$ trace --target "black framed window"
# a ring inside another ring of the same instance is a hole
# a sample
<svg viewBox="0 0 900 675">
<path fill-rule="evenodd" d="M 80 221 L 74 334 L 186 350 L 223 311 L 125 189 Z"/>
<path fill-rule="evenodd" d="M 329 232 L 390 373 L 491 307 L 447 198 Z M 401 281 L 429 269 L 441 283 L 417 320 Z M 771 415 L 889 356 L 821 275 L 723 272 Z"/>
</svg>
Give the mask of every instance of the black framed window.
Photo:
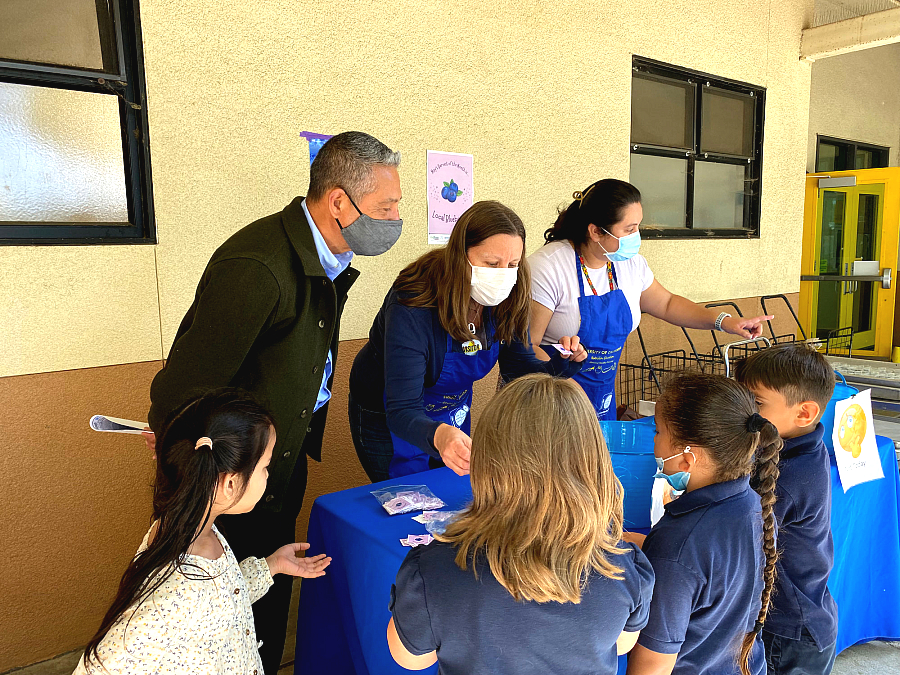
<svg viewBox="0 0 900 675">
<path fill-rule="evenodd" d="M 816 164 L 816 172 L 826 171 L 837 171 L 887 167 L 889 163 L 889 148 L 887 147 L 817 135 Z"/>
<path fill-rule="evenodd" d="M 54 244 L 155 243 L 145 82 L 138 0 L 3 0 L 0 4 L 0 244 Z"/>
<path fill-rule="evenodd" d="M 759 236 L 760 195 L 765 89 L 633 56 L 630 182 L 642 191 L 644 215 L 642 235 L 647 238 L 681 238 L 704 237 L 746 238 Z"/>
</svg>

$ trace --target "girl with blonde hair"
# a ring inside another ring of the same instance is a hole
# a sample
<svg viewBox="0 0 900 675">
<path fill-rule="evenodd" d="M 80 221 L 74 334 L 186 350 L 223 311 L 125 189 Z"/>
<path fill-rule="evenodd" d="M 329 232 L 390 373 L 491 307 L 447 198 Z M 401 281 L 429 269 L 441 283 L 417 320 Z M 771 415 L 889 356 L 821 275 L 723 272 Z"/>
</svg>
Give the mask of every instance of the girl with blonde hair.
<svg viewBox="0 0 900 675">
<path fill-rule="evenodd" d="M 496 395 L 481 418 L 472 439 L 471 466 L 473 501 L 432 544 L 411 550 L 402 566 L 393 589 L 388 639 L 392 655 L 406 669 L 423 669 L 438 661 L 442 675 L 489 673 L 522 675 L 553 672 L 615 674 L 618 654 L 629 651 L 647 620 L 654 576 L 647 559 L 637 547 L 621 540 L 623 517 L 622 487 L 615 475 L 592 404 L 577 383 L 536 373 L 514 381 Z"/>
</svg>

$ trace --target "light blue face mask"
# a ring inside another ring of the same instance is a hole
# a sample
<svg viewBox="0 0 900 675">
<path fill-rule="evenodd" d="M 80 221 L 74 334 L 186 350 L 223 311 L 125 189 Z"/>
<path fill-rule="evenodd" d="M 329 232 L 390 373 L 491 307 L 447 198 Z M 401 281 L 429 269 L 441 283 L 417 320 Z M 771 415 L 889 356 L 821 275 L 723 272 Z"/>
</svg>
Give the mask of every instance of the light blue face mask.
<svg viewBox="0 0 900 675">
<path fill-rule="evenodd" d="M 670 475 L 664 473 L 664 463 L 686 453 L 692 455 L 696 462 L 696 456 L 690 450 L 690 446 L 687 446 L 684 451 L 665 459 L 654 457 L 658 468 L 657 473 L 652 477 L 665 479 L 672 488 L 677 491 L 684 491 L 687 487 L 691 476 L 690 472 L 680 471 Z"/>
<path fill-rule="evenodd" d="M 607 252 L 605 248 L 601 247 L 609 260 L 613 262 L 620 262 L 628 260 L 638 253 L 641 243 L 640 232 L 636 231 L 629 235 L 619 238 L 604 229 L 603 231 L 619 241 L 618 249 L 614 252 Z"/>
</svg>

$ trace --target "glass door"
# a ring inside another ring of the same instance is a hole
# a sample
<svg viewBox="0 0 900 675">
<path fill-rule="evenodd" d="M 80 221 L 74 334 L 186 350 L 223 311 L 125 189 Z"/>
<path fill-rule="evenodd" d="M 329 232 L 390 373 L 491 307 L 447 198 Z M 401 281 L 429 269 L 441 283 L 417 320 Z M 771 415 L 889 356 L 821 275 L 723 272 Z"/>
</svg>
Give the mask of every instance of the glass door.
<svg viewBox="0 0 900 675">
<path fill-rule="evenodd" d="M 877 275 L 881 274 L 880 257 L 884 186 L 862 186 L 857 188 L 856 203 L 856 215 L 853 225 L 853 231 L 848 237 L 845 256 L 851 276 Z M 849 281 L 847 289 L 848 293 L 843 297 L 843 310 L 846 314 L 845 323 L 851 325 L 854 333 L 853 348 L 866 351 L 873 351 L 875 346 L 876 312 L 878 291 L 882 284 L 870 281 Z"/>
<path fill-rule="evenodd" d="M 823 215 L 817 224 L 815 245 L 817 250 L 814 262 L 813 274 L 828 277 L 838 277 L 845 274 L 846 266 L 844 253 L 845 231 L 848 207 L 848 195 L 846 190 L 820 190 L 818 211 Z M 842 301 L 846 293 L 846 284 L 841 281 L 823 281 L 816 284 L 811 336 L 824 340 L 846 325 L 846 314 L 842 306 Z"/>
</svg>

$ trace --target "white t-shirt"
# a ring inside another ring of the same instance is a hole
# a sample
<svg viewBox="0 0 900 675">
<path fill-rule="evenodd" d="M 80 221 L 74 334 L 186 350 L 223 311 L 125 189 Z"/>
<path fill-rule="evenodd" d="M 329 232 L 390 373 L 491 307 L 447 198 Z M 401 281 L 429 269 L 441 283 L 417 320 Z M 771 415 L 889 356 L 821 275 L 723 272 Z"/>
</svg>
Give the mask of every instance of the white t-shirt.
<svg viewBox="0 0 900 675">
<path fill-rule="evenodd" d="M 551 310 L 553 314 L 540 344 L 558 343 L 561 337 L 577 335 L 580 325 L 578 302 L 581 292 L 578 276 L 582 277 L 586 294 L 593 295 L 590 286 L 581 271 L 576 276 L 576 260 L 573 246 L 567 241 L 547 243 L 528 258 L 532 279 L 532 299 Z M 641 312 L 640 305 L 640 295 L 652 284 L 654 277 L 645 258 L 639 254 L 626 261 L 613 263 L 619 288 L 623 291 L 632 313 L 633 320 L 632 331 L 639 325 Z M 589 276 L 598 294 L 602 295 L 609 292 L 609 284 L 605 265 L 599 269 L 588 269 Z"/>
</svg>

